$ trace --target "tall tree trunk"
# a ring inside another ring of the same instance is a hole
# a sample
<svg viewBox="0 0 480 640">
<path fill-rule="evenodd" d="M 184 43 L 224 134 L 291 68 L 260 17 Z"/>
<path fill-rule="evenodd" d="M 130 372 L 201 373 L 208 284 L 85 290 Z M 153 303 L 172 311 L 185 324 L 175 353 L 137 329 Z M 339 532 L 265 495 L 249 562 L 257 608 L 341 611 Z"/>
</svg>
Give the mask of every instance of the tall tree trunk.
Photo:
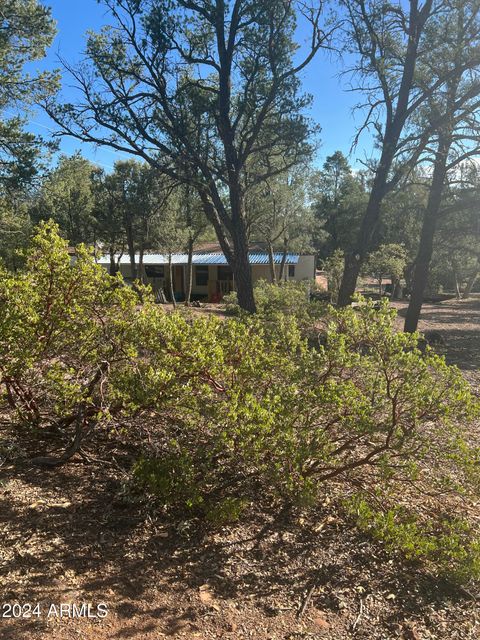
<svg viewBox="0 0 480 640">
<path fill-rule="evenodd" d="M 462 295 L 462 298 L 465 299 L 469 298 L 480 271 L 480 260 L 475 270 L 468 279 L 467 283 Z"/>
<path fill-rule="evenodd" d="M 272 244 L 269 240 L 268 243 L 268 251 L 269 261 L 270 275 L 271 281 L 273 284 L 277 284 L 277 279 L 275 267 L 275 260 L 273 248 Z"/>
<path fill-rule="evenodd" d="M 456 268 L 454 270 L 455 290 L 456 298 L 458 300 L 462 299 L 461 298 L 461 289 L 459 280 L 458 276 L 458 272 Z"/>
<path fill-rule="evenodd" d="M 168 265 L 169 283 L 169 287 L 171 299 L 174 308 L 176 308 L 176 303 L 174 289 L 173 276 L 172 259 L 172 255 L 170 252 L 168 255 Z"/>
<path fill-rule="evenodd" d="M 115 273 L 119 272 L 120 270 L 120 262 L 124 252 L 124 248 L 123 246 L 121 250 L 119 253 L 117 258 L 115 262 Z"/>
<path fill-rule="evenodd" d="M 391 295 L 391 299 L 396 300 L 400 298 L 401 296 L 401 290 L 400 279 L 396 276 L 391 275 L 391 279 L 392 289 Z"/>
<path fill-rule="evenodd" d="M 394 156 L 394 151 L 398 142 L 398 135 L 389 145 L 384 145 L 382 157 L 377 170 L 367 206 L 361 225 L 354 249 L 345 254 L 344 270 L 338 296 L 338 306 L 346 306 L 350 304 L 354 294 L 362 265 L 371 247 L 373 238 L 379 221 L 381 204 L 386 193 L 386 185 L 389 172 Z"/>
<path fill-rule="evenodd" d="M 136 262 L 135 250 L 134 235 L 132 223 L 131 219 L 127 216 L 125 220 L 125 228 L 128 252 L 130 260 L 130 264 L 132 284 L 132 288 L 137 294 L 139 298 L 140 302 L 143 302 L 143 294 L 141 290 L 138 286 L 138 272 Z"/>
<path fill-rule="evenodd" d="M 110 245 L 109 252 L 110 263 L 109 270 L 110 276 L 115 276 L 117 272 L 117 265 L 115 259 L 115 254 L 114 247 Z"/>
<path fill-rule="evenodd" d="M 246 235 L 234 232 L 233 239 L 234 255 L 232 269 L 236 285 L 239 306 L 243 309 L 251 313 L 256 313 L 256 307 L 254 298 L 252 274 L 249 259 L 249 254 L 246 239 Z"/>
<path fill-rule="evenodd" d="M 138 269 L 137 272 L 139 281 L 143 284 L 144 283 L 143 270 L 144 250 L 143 246 L 140 248 L 139 255 Z"/>
<path fill-rule="evenodd" d="M 253 290 L 253 283 L 248 253 L 248 242 L 243 205 L 243 200 L 241 196 L 239 186 L 236 191 L 230 186 L 230 202 L 232 211 L 231 220 L 227 219 L 225 212 L 220 215 L 221 201 L 214 206 L 207 192 L 201 189 L 198 190 L 207 219 L 212 223 L 223 252 L 232 270 L 239 304 L 241 308 L 251 313 L 255 313 L 256 309 Z M 230 241 L 224 228 L 227 227 L 231 240 Z"/>
<path fill-rule="evenodd" d="M 425 291 L 427 284 L 439 209 L 441 203 L 446 175 L 447 158 L 451 143 L 450 137 L 440 136 L 438 148 L 436 153 L 434 167 L 427 205 L 424 215 L 419 246 L 415 262 L 412 291 L 406 316 L 404 328 L 405 332 L 415 332 L 417 328 Z"/>
<path fill-rule="evenodd" d="M 357 282 L 361 267 L 361 258 L 360 254 L 354 254 L 346 252 L 344 259 L 344 266 L 337 297 L 337 306 L 345 306 L 350 304 L 356 288 Z"/>
<path fill-rule="evenodd" d="M 187 267 L 186 274 L 185 302 L 185 306 L 190 306 L 192 288 L 193 276 L 193 256 L 194 242 L 193 238 L 189 238 L 188 245 Z"/>
<path fill-rule="evenodd" d="M 405 284 L 405 289 L 404 293 L 406 297 L 410 296 L 413 284 L 413 276 L 415 264 L 413 260 L 405 266 L 404 271 L 404 275 L 406 286 Z"/>
<path fill-rule="evenodd" d="M 286 261 L 288 250 L 288 239 L 286 236 L 284 239 L 283 245 L 284 244 L 282 257 L 280 265 L 279 276 L 279 280 L 280 282 L 284 280 L 284 276 Z"/>
<path fill-rule="evenodd" d="M 256 313 L 256 306 L 254 296 L 252 273 L 249 258 L 248 235 L 245 221 L 244 200 L 242 191 L 238 176 L 236 176 L 237 180 L 230 185 L 230 202 L 232 217 L 231 234 L 233 246 L 233 260 L 232 269 L 236 283 L 238 302 L 240 307 L 246 311 L 252 313 Z"/>
<path fill-rule="evenodd" d="M 418 2 L 410 2 L 409 34 L 403 69 L 394 111 L 387 117 L 383 139 L 382 151 L 375 175 L 367 206 L 353 250 L 345 255 L 344 271 L 338 297 L 338 306 L 348 306 L 354 294 L 361 267 L 371 246 L 379 220 L 382 202 L 388 190 L 388 182 L 390 170 L 397 151 L 398 143 L 408 116 L 409 102 L 417 59 L 419 41 L 432 6 L 432 0 L 426 0 L 422 7 L 418 7 Z"/>
<path fill-rule="evenodd" d="M 128 217 L 125 221 L 125 228 L 127 244 L 128 252 L 130 260 L 131 277 L 134 282 L 137 278 L 137 271 L 135 254 L 134 237 L 131 221 Z"/>
</svg>

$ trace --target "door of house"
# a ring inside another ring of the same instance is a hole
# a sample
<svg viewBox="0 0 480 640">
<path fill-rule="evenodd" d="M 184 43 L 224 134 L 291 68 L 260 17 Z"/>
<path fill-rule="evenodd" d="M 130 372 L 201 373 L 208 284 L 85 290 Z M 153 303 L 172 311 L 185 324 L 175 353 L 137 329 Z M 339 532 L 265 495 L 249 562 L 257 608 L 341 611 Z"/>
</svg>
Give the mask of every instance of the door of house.
<svg viewBox="0 0 480 640">
<path fill-rule="evenodd" d="M 173 273 L 174 289 L 175 294 L 184 294 L 184 280 L 183 265 L 174 265 L 173 269 Z"/>
</svg>

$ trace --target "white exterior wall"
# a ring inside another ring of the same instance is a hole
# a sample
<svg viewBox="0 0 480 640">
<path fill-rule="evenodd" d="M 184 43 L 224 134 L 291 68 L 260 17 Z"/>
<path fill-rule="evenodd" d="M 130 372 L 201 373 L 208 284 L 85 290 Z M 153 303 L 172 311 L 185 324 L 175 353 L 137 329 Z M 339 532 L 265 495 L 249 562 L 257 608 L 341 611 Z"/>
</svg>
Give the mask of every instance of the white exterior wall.
<svg viewBox="0 0 480 640">
<path fill-rule="evenodd" d="M 300 255 L 298 264 L 295 267 L 295 280 L 315 279 L 316 271 L 316 257 L 313 255 Z"/>
<path fill-rule="evenodd" d="M 300 281 L 307 279 L 312 281 L 315 277 L 315 265 L 316 263 L 315 256 L 311 255 L 301 255 L 297 264 L 295 266 L 295 273 L 294 277 L 289 277 L 289 266 L 287 263 L 284 267 L 284 275 L 283 279 L 289 280 Z M 252 265 L 252 277 L 254 282 L 260 279 L 271 280 L 270 273 L 270 265 Z M 275 267 L 278 280 L 280 275 L 280 266 L 278 263 Z"/>
<path fill-rule="evenodd" d="M 263 279 L 270 282 L 270 269 L 269 265 L 252 265 L 252 278 L 253 282 Z M 278 269 L 277 271 L 277 278 L 278 276 Z"/>
</svg>

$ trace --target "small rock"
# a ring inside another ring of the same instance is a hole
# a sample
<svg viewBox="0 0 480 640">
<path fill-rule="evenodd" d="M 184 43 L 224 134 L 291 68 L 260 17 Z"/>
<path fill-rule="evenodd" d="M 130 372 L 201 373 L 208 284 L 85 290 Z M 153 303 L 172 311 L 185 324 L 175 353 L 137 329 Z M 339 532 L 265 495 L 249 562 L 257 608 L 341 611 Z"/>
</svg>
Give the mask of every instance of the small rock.
<svg viewBox="0 0 480 640">
<path fill-rule="evenodd" d="M 207 605 L 211 605 L 214 599 L 213 595 L 210 590 L 209 584 L 205 584 L 199 587 L 199 596 L 202 603 Z"/>
</svg>

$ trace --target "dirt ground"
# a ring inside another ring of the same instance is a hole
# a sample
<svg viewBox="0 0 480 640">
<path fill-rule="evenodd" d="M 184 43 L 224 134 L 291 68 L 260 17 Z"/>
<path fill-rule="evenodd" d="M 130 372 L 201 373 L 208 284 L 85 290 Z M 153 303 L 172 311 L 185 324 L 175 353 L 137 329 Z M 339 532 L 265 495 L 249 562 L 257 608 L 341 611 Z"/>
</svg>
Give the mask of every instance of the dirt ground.
<svg viewBox="0 0 480 640">
<path fill-rule="evenodd" d="M 446 345 L 437 350 L 445 354 L 447 360 L 450 364 L 454 364 L 465 371 L 480 371 L 480 293 L 467 300 L 460 300 L 452 299 L 438 304 L 424 304 L 418 328 L 422 332 L 434 330 L 442 335 Z M 393 303 L 398 312 L 397 323 L 402 329 L 407 305 L 403 302 Z"/>
<path fill-rule="evenodd" d="M 105 442 L 96 454 L 105 462 L 73 463 L 51 472 L 31 467 L 28 462 L 30 446 L 6 424 L 0 425 L 0 444 L 11 452 L 0 468 L 0 639 L 5 640 L 103 640 L 180 638 L 204 640 L 213 638 L 267 640 L 320 639 L 411 640 L 480 638 L 480 609 L 476 595 L 437 581 L 416 564 L 408 563 L 358 532 L 327 496 L 314 514 L 298 513 L 286 520 L 275 513 L 254 514 L 241 526 L 212 530 L 195 521 L 176 522 L 125 496 L 128 450 L 114 450 Z M 471 300 L 424 306 L 420 329 L 440 331 L 446 343 L 442 348 L 449 362 L 457 364 L 473 384 L 477 384 L 480 355 L 480 297 Z M 400 326 L 405 305 L 398 303 Z"/>
</svg>

